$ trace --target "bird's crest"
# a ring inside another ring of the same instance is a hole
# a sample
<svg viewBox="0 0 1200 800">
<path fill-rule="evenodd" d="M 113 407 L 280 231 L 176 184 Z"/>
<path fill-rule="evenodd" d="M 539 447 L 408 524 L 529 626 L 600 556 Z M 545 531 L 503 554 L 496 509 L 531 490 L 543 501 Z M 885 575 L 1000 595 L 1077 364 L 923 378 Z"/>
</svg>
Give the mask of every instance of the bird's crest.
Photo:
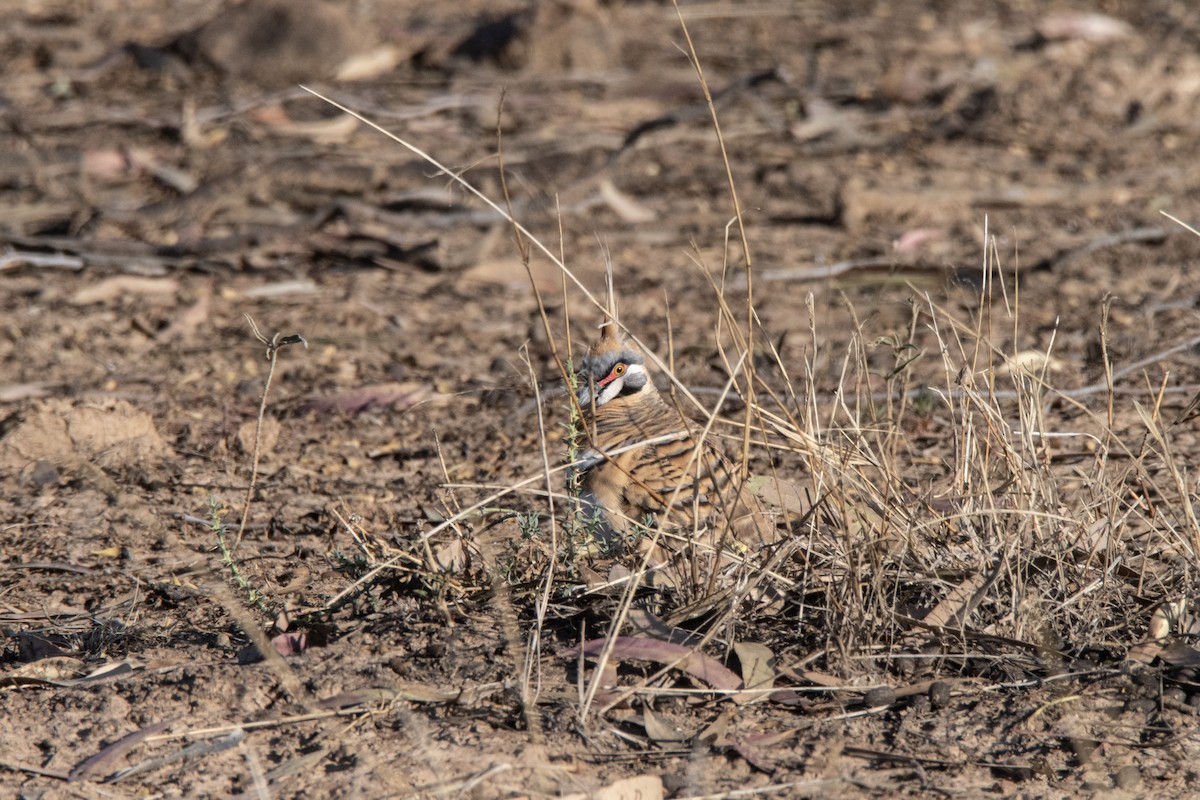
<svg viewBox="0 0 1200 800">
<path fill-rule="evenodd" d="M 613 280 L 612 262 L 608 260 L 606 266 L 606 298 L 605 321 L 600 324 L 601 333 L 600 337 L 594 344 L 592 348 L 592 354 L 632 349 L 631 345 L 622 334 L 620 328 L 617 300 Z"/>
</svg>

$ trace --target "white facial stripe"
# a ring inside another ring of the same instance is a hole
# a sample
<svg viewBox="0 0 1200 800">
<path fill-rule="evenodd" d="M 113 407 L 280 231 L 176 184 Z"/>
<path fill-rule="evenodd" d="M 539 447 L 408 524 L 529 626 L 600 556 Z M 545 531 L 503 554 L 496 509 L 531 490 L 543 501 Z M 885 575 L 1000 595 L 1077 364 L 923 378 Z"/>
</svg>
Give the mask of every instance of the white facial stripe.
<svg viewBox="0 0 1200 800">
<path fill-rule="evenodd" d="M 613 380 L 602 388 L 596 398 L 596 405 L 600 406 L 619 395 L 623 387 L 626 380 L 633 374 L 639 374 L 646 375 L 646 371 L 643 365 L 639 364 L 628 364 L 625 374 Z"/>
</svg>

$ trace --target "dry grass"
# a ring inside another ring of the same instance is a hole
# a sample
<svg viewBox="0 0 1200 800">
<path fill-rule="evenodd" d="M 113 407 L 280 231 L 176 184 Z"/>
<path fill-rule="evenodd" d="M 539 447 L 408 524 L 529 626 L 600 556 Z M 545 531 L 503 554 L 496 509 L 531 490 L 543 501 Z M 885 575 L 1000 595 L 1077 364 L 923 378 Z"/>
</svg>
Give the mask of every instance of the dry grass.
<svg viewBox="0 0 1200 800">
<path fill-rule="evenodd" d="M 711 334 L 729 381 L 715 409 L 708 408 L 671 370 L 675 354 L 651 355 L 675 395 L 709 418 L 703 434 L 734 441 L 743 475 L 759 474 L 758 491 L 776 500 L 792 534 L 778 549 L 757 554 L 749 582 L 767 581 L 786 588 L 783 610 L 756 608 L 742 592 L 726 592 L 701 617 L 677 614 L 670 597 L 643 598 L 645 563 L 629 563 L 634 575 L 617 593 L 596 590 L 584 576 L 602 574 L 607 563 L 578 542 L 563 541 L 580 533 L 561 474 L 568 467 L 539 415 L 542 468 L 523 481 L 497 487 L 453 485 L 455 493 L 475 492 L 479 498 L 421 536 L 426 576 L 446 566 L 432 556 L 431 543 L 463 542 L 482 558 L 508 644 L 528 729 L 535 742 L 543 741 L 538 713 L 550 641 L 567 644 L 600 634 L 601 643 L 580 666 L 575 711 L 582 730 L 595 732 L 614 708 L 631 702 L 646 713 L 666 696 L 708 695 L 787 702 L 798 692 L 830 694 L 829 716 L 893 704 L 932 685 L 970 693 L 1027 687 L 1058 680 L 1092 681 L 1116 672 L 1127 654 L 1148 662 L 1156 646 L 1141 647 L 1152 610 L 1193 594 L 1199 533 L 1185 466 L 1176 460 L 1160 405 L 1168 382 L 1129 395 L 1106 360 L 1107 383 L 1091 394 L 1055 388 L 1053 345 L 1039 353 L 1023 346 L 1018 272 L 1001 268 L 994 241 L 985 241 L 981 284 L 974 314 L 945 309 L 913 287 L 907 337 L 872 342 L 860 326 L 844 354 L 826 353 L 826 338 L 812 315 L 808 362 L 787 364 L 771 344 L 780 332 L 762 328 L 755 312 L 750 241 L 733 196 L 738 246 L 726 242 L 726 260 L 716 272 L 697 258 L 697 269 L 709 280 L 720 311 Z M 662 641 L 691 635 L 689 649 L 727 657 L 749 642 L 761 643 L 770 665 L 759 693 L 746 692 L 752 672 L 739 658 L 743 685 L 678 680 L 693 657 L 664 648 L 640 655 L 655 667 L 618 680 L 614 662 L 639 657 L 622 648 L 630 636 Z M 576 292 L 603 312 L 603 306 L 556 252 L 509 216 L 523 259 L 547 258 L 560 268 L 568 297 Z M 571 354 L 581 351 L 569 321 L 558 331 L 541 305 L 548 338 L 567 343 L 555 356 L 567 381 Z M 387 134 L 502 214 L 503 208 L 419 149 Z M 926 430 L 952 443 L 948 455 L 927 456 L 915 440 Z M 837 358 L 843 363 L 836 386 L 819 383 L 816 360 Z M 1143 425 L 1118 430 L 1113 409 L 1128 402 L 1137 408 Z M 499 530 L 479 523 L 479 514 L 499 505 L 509 509 Z M 727 394 L 743 409 L 736 419 L 718 414 Z M 358 585 L 405 561 L 398 556 L 366 573 Z M 655 621 L 650 610 L 687 628 L 685 632 Z M 499 553 L 497 531 L 516 533 Z M 537 403 L 567 403 L 558 393 Z M 648 352 L 635 329 L 621 327 Z M 530 384 L 537 393 L 538 377 L 530 366 Z M 1072 415 L 1047 412 L 1067 405 Z"/>
<path fill-rule="evenodd" d="M 726 554 L 743 562 L 740 582 L 696 598 L 648 588 L 646 559 L 598 552 L 567 476 L 578 444 L 565 450 L 553 426 L 570 425 L 567 441 L 585 441 L 573 390 L 546 392 L 527 352 L 521 355 L 535 403 L 539 448 L 534 466 L 523 480 L 494 485 L 457 482 L 443 459 L 445 516 L 419 533 L 404 530 L 400 547 L 361 523 L 349 506 L 329 513 L 358 546 L 357 562 L 340 564 L 346 585 L 303 618 L 324 621 L 386 578 L 401 583 L 452 620 L 456 614 L 495 617 L 509 680 L 486 691 L 505 692 L 519 711 L 514 721 L 532 745 L 521 768 L 535 772 L 554 749 L 547 726 L 571 730 L 588 758 L 692 756 L 708 747 L 725 747 L 764 772 L 772 768 L 768 747 L 816 731 L 822 724 L 899 708 L 925 697 L 931 703 L 1065 684 L 1069 691 L 1015 722 L 1023 736 L 1058 705 L 1090 691 L 1118 693 L 1103 681 L 1124 671 L 1154 668 L 1159 681 L 1187 683 L 1170 671 L 1196 652 L 1163 653 L 1167 635 L 1196 635 L 1193 608 L 1200 529 L 1193 503 L 1194 481 L 1172 438 L 1195 410 L 1167 414 L 1170 379 L 1147 370 L 1188 342 L 1116 371 L 1108 355 L 1107 309 L 1097 323 L 1106 380 L 1081 390 L 1056 387 L 1054 341 L 1040 352 L 1026 345 L 1018 270 L 1005 269 L 995 242 L 984 236 L 980 285 L 971 311 L 946 307 L 910 285 L 911 316 L 903 334 L 884 340 L 870 334 L 869 311 L 845 304 L 856 325 L 843 352 L 830 352 L 846 335 L 825 330 L 811 301 L 805 361 L 788 360 L 775 346 L 783 332 L 763 325 L 756 310 L 751 244 L 726 156 L 732 211 L 721 265 L 713 267 L 696 250 L 693 267 L 712 289 L 711 346 L 727 377 L 712 401 L 678 376 L 674 352 L 655 354 L 637 333 L 663 320 L 625 320 L 622 329 L 650 355 L 684 416 L 702 416 L 702 436 L 735 453 L 739 475 L 778 513 L 785 540 L 760 552 Z M 208 590 L 266 657 L 284 690 L 309 713 L 255 723 L 260 727 L 395 712 L 413 730 L 425 724 L 407 705 L 430 700 L 411 688 L 362 697 L 349 711 L 316 705 L 237 597 L 224 586 Z M 419 148 L 391 137 L 509 220 L 524 263 L 547 258 L 563 275 L 563 309 L 607 310 L 557 248 L 533 236 L 509 211 L 508 197 L 491 199 Z M 565 385 L 587 333 L 548 312 L 530 272 L 545 331 Z M 678 737 L 658 716 L 666 706 L 678 716 L 693 708 L 719 709 Z M 484 766 L 478 775 L 420 787 L 422 793 L 451 795 L 512 766 Z M 740 738 L 731 731 L 771 714 L 773 738 Z M 239 540 L 249 518 L 260 456 L 256 432 Z M 258 413 L 261 427 L 280 341 L 260 338 L 272 360 Z M 151 736 L 147 741 L 240 732 L 227 726 Z M 270 791 L 251 749 L 245 755 L 259 797 Z M 1140 733 L 1113 730 L 1105 744 L 1138 745 Z M 840 784 L 826 779 L 796 783 L 796 791 L 822 792 Z M 438 774 L 438 754 L 418 747 L 416 757 Z M 699 81 L 713 107 L 697 53 L 689 50 Z M 630 577 L 609 584 L 613 563 L 622 562 Z M 752 592 L 758 585 L 777 589 L 769 598 Z M 236 543 L 225 556 L 235 570 Z"/>
</svg>

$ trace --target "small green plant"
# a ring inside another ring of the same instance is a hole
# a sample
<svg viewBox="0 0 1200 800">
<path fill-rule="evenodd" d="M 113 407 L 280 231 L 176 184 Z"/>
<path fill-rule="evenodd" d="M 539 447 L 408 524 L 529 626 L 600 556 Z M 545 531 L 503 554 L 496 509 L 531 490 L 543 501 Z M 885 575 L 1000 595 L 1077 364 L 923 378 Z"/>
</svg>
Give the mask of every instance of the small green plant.
<svg viewBox="0 0 1200 800">
<path fill-rule="evenodd" d="M 229 570 L 230 580 L 241 591 L 245 593 L 246 598 L 249 603 L 264 613 L 270 615 L 271 611 L 267 606 L 263 594 L 242 574 L 239 565 L 227 540 L 225 523 L 222 517 L 222 508 L 214 496 L 209 495 L 208 500 L 209 508 L 210 530 L 214 533 L 222 558 L 222 564 Z"/>
<path fill-rule="evenodd" d="M 583 498 L 583 474 L 579 469 L 569 468 L 566 474 L 566 493 L 569 498 L 569 507 L 564 526 L 564 539 L 559 555 L 564 565 L 573 571 L 577 556 L 594 539 L 599 517 L 599 509 L 589 509 Z M 579 460 L 585 438 L 583 418 L 577 401 L 581 379 L 572 360 L 568 359 L 566 363 L 566 372 L 569 392 L 568 403 L 569 418 L 566 425 L 564 464 L 573 465 Z"/>
</svg>

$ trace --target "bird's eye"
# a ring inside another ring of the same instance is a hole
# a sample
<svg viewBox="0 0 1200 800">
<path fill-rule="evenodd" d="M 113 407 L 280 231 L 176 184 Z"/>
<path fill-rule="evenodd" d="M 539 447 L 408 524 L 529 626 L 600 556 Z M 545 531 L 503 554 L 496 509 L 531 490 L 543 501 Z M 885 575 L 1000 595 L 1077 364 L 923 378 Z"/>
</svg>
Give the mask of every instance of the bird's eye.
<svg viewBox="0 0 1200 800">
<path fill-rule="evenodd" d="M 619 377 L 626 373 L 627 366 L 623 363 L 619 363 L 613 368 L 612 373 L 614 377 Z"/>
</svg>

